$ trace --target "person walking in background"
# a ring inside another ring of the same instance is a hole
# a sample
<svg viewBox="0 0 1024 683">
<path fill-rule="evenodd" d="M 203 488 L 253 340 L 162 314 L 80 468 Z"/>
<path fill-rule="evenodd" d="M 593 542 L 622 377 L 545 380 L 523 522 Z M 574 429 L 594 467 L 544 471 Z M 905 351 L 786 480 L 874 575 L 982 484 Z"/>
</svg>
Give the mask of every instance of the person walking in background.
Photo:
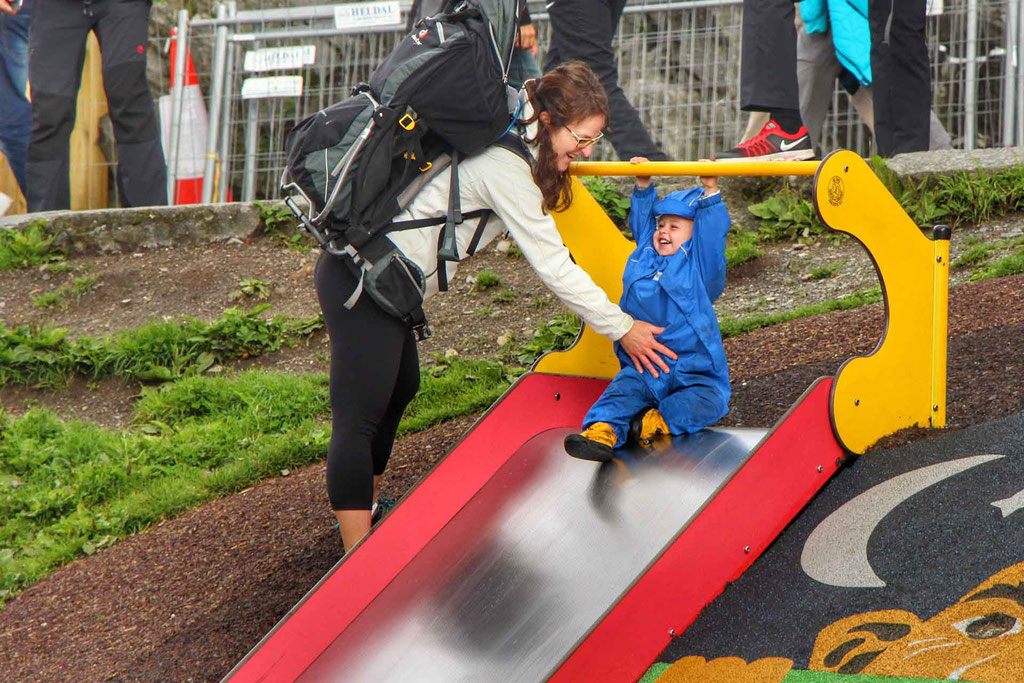
<svg viewBox="0 0 1024 683">
<path fill-rule="evenodd" d="M 796 71 L 796 41 L 793 0 L 744 0 L 741 42 L 741 110 L 751 112 L 768 112 L 769 119 L 757 134 L 734 147 L 716 154 L 715 159 L 786 159 L 795 160 L 812 158 L 814 154 L 810 139 L 801 119 Z"/>
<path fill-rule="evenodd" d="M 153 100 L 146 77 L 146 48 L 148 37 L 149 0 L 36 0 L 29 52 L 29 72 L 33 99 L 31 136 L 28 149 L 26 174 L 28 207 L 30 212 L 70 208 L 69 139 L 74 125 L 77 94 L 81 78 L 88 32 L 95 31 L 100 45 L 104 84 L 117 146 L 117 186 L 122 205 L 129 207 L 167 204 L 166 170 Z"/>
<path fill-rule="evenodd" d="M 31 125 L 31 105 L 27 95 L 29 40 L 29 29 L 33 11 L 32 6 L 33 0 L 0 0 L 0 151 L 5 155 L 23 194 L 27 194 L 25 173 L 26 157 Z"/>
<path fill-rule="evenodd" d="M 850 96 L 850 101 L 874 137 L 876 133 L 872 87 L 871 38 L 868 17 L 868 0 L 803 0 L 798 4 L 797 25 L 797 74 L 800 96 L 800 110 L 815 149 L 821 150 L 822 128 L 830 106 L 837 79 Z M 951 149 L 951 137 L 929 106 L 929 136 L 928 149 Z"/>
<path fill-rule="evenodd" d="M 610 118 L 607 135 L 620 159 L 626 160 L 639 155 L 654 160 L 663 160 L 667 158 L 654 142 L 618 82 L 617 57 L 611 45 L 627 0 L 552 0 L 546 4 L 551 25 L 551 39 L 546 54 L 544 72 L 564 62 L 578 60 L 588 64 L 598 76 L 608 96 L 610 112 Z"/>
<path fill-rule="evenodd" d="M 930 68 L 925 32 L 926 0 L 868 0 L 868 7 L 871 41 L 871 67 L 873 78 L 874 117 L 877 153 L 884 158 L 903 152 L 925 151 L 929 148 L 930 135 L 929 116 L 931 99 L 930 84 Z"/>
<path fill-rule="evenodd" d="M 536 59 L 538 53 L 537 32 L 530 15 L 527 0 L 519 0 L 519 17 L 520 27 L 519 34 L 509 67 L 508 78 L 508 84 L 518 91 L 528 79 L 540 77 L 541 71 Z"/>
</svg>

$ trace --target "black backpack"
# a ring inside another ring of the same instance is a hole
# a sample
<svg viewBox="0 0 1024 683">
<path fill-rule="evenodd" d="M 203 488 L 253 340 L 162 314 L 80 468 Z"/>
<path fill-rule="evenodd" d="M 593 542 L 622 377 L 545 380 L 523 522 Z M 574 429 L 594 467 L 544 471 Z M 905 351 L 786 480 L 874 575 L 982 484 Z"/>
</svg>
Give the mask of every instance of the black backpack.
<svg viewBox="0 0 1024 683">
<path fill-rule="evenodd" d="M 426 281 L 418 266 L 403 255 L 386 236 L 389 232 L 445 223 L 439 250 L 439 287 L 446 290 L 444 261 L 459 260 L 454 228 L 467 218 L 481 217 L 473 247 L 486 224 L 489 211 L 460 212 L 457 162 L 496 142 L 530 159 L 521 138 L 509 132 L 516 115 L 517 94 L 506 85 L 508 65 L 518 28 L 516 0 L 446 0 L 440 14 L 422 19 L 366 83 L 359 84 L 349 97 L 301 121 L 286 137 L 286 164 L 281 183 L 286 203 L 324 250 L 347 260 L 358 271 L 359 285 L 345 306 L 352 307 L 364 290 L 387 312 L 405 321 L 421 339 L 431 334 L 421 307 Z M 448 214 L 424 220 L 393 222 L 394 216 L 406 209 L 423 186 L 450 164 L 452 172 Z M 295 200 L 299 195 L 306 200 L 303 208 Z"/>
</svg>

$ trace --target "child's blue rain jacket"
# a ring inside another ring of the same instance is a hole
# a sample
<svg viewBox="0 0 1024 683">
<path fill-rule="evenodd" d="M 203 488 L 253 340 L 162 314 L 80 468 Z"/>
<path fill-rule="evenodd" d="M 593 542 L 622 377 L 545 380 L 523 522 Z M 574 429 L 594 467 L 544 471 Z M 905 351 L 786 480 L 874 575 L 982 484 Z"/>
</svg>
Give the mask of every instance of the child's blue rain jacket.
<svg viewBox="0 0 1024 683">
<path fill-rule="evenodd" d="M 625 442 L 629 419 L 643 408 L 657 406 L 674 433 L 694 432 L 712 424 L 725 415 L 730 395 L 729 374 L 716 315 L 712 304 L 724 290 L 726 263 L 724 252 L 727 231 L 732 223 L 719 194 L 701 200 L 702 188 L 672 193 L 665 198 L 696 207 L 693 235 L 673 256 L 660 256 L 651 243 L 656 229 L 655 204 L 659 201 L 653 184 L 644 190 L 633 190 L 629 220 L 637 245 L 624 270 L 621 308 L 633 317 L 666 328 L 657 338 L 679 355 L 677 360 L 665 359 L 671 370 L 655 378 L 649 372 L 637 373 L 629 357 L 616 342 L 615 350 L 623 367 L 610 386 L 586 416 L 584 426 L 600 421 L 613 425 L 620 443 Z M 667 397 L 678 392 L 679 396 L 662 403 Z"/>
</svg>

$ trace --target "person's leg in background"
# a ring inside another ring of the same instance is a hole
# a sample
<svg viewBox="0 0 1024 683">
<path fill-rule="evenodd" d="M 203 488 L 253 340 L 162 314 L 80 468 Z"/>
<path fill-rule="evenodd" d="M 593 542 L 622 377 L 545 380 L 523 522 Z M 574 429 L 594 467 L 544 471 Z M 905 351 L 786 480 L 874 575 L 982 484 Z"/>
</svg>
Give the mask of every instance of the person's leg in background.
<svg viewBox="0 0 1024 683">
<path fill-rule="evenodd" d="M 925 17 L 926 5 L 924 0 L 869 0 L 869 20 L 871 35 L 871 64 L 877 153 L 884 158 L 903 152 L 924 151 L 930 147 L 930 107 L 931 103 L 929 59 L 925 38 Z"/>
<path fill-rule="evenodd" d="M 118 163 L 117 180 L 121 204 L 126 207 L 167 205 L 166 169 L 153 99 L 146 76 L 146 48 L 148 44 L 148 28 L 149 2 L 108 0 L 99 0 L 94 3 L 97 19 L 96 30 L 102 58 L 104 84 L 117 146 Z"/>
<path fill-rule="evenodd" d="M 627 160 L 634 156 L 642 156 L 652 160 L 663 160 L 667 157 L 657 146 L 619 84 L 616 55 L 611 46 L 626 0 L 555 0 L 548 4 L 548 13 L 551 24 L 551 41 L 546 54 L 544 70 L 548 71 L 563 62 L 578 60 L 587 63 L 601 80 L 609 99 L 610 119 L 607 136 L 620 159 Z"/>
<path fill-rule="evenodd" d="M 716 154 L 716 159 L 760 158 L 765 159 L 805 159 L 813 156 L 813 148 L 800 116 L 799 94 L 796 71 L 796 53 L 795 12 L 792 0 L 744 0 L 741 46 L 741 110 L 768 112 L 770 118 L 758 134 L 733 148 Z"/>
<path fill-rule="evenodd" d="M 74 125 L 76 101 L 84 62 L 87 35 L 92 28 L 93 19 L 83 12 L 83 4 L 76 0 L 35 0 L 29 51 L 29 77 L 32 99 L 32 124 L 26 164 L 26 198 L 29 212 L 69 209 L 70 205 L 69 154 L 69 138 Z"/>
<path fill-rule="evenodd" d="M 825 119 L 831 104 L 837 78 L 842 68 L 835 55 L 835 51 L 830 31 L 808 34 L 802 25 L 797 29 L 797 46 L 796 69 L 799 92 L 800 114 L 808 132 L 813 148 L 821 153 L 822 132 Z"/>
<path fill-rule="evenodd" d="M 22 193 L 26 193 L 25 165 L 31 126 L 31 105 L 27 97 L 29 29 L 32 15 L 32 0 L 25 0 L 17 15 L 0 14 L 0 149 L 8 160 Z"/>
</svg>

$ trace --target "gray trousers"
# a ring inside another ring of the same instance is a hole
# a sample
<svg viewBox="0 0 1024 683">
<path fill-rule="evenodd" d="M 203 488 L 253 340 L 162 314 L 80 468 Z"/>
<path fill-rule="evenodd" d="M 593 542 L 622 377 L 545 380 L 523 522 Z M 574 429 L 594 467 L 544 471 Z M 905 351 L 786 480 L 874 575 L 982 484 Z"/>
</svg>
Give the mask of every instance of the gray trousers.
<svg viewBox="0 0 1024 683">
<path fill-rule="evenodd" d="M 70 208 L 69 140 L 75 117 L 77 95 L 84 63 L 86 40 L 90 31 L 95 31 L 100 44 L 104 84 L 117 146 L 118 163 L 117 184 L 123 206 L 163 205 L 167 203 L 166 171 L 153 100 L 146 77 L 146 52 L 150 0 L 36 0 L 29 49 L 29 78 L 32 90 L 32 126 L 27 156 L 26 197 L 30 212 Z"/>
</svg>

